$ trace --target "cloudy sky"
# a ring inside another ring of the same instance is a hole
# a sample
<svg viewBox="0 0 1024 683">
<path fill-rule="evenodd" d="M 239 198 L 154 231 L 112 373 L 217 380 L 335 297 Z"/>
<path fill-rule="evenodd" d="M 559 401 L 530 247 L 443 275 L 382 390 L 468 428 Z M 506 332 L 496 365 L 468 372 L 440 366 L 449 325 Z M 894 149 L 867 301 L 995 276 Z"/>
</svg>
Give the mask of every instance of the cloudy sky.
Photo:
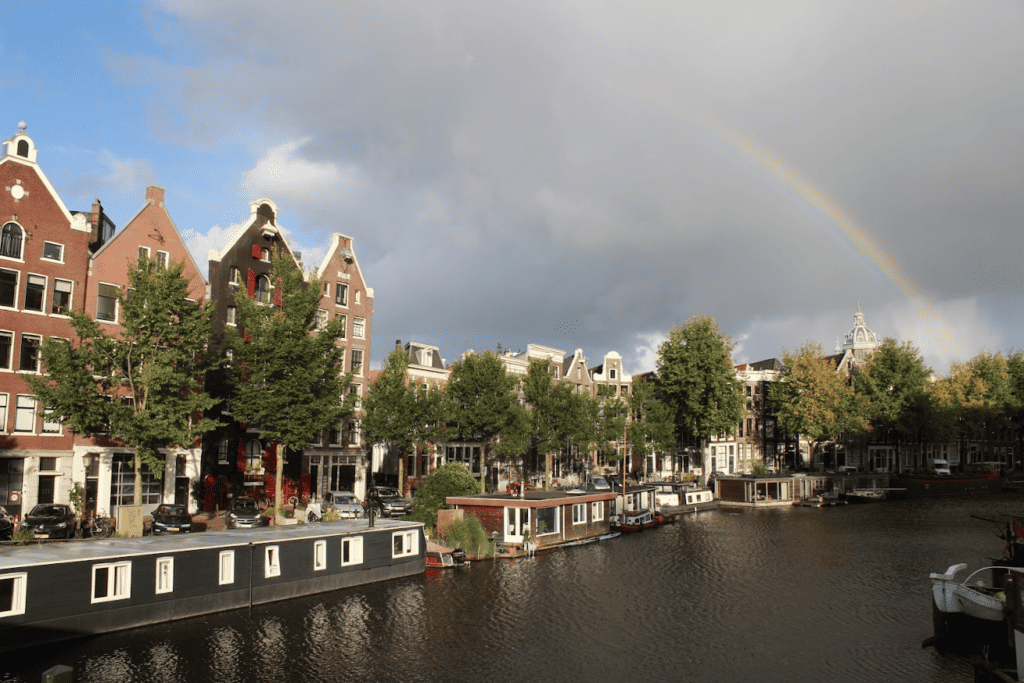
<svg viewBox="0 0 1024 683">
<path fill-rule="evenodd" d="M 367 283 L 375 290 L 372 362 L 378 366 L 397 339 L 435 343 L 450 362 L 465 350 L 543 344 L 583 351 L 595 365 L 609 349 L 621 353 L 630 372 L 653 369 L 658 341 L 693 314 L 711 314 L 735 342 L 735 362 L 761 360 L 814 340 L 830 351 L 851 326 L 858 303 L 875 333 L 915 343 L 935 371 L 980 352 L 1022 349 L 1024 122 L 1024 6 L 1019 2 L 711 2 L 300 3 L 167 0 L 147 5 L 4 3 L 0 8 L 2 138 L 26 121 L 44 169 L 71 209 L 87 207 L 98 196 L 117 225 L 124 225 L 141 205 L 147 183 L 166 187 L 168 208 L 200 264 L 248 215 L 248 201 L 264 196 L 274 199 L 293 248 L 317 264 L 334 231 L 350 235 Z"/>
</svg>

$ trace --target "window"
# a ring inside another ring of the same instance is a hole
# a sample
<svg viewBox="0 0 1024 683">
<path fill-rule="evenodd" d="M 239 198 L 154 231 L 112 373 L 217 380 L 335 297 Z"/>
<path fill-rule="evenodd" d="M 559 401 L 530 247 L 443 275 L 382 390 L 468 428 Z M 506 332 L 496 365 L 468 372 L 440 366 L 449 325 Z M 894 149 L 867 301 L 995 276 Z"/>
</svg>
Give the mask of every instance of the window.
<svg viewBox="0 0 1024 683">
<path fill-rule="evenodd" d="M 323 330 L 326 326 L 328 322 L 328 314 L 326 310 L 322 309 L 318 309 L 316 313 L 316 317 L 314 322 L 315 328 L 318 331 Z"/>
<path fill-rule="evenodd" d="M 239 269 L 235 266 L 231 266 L 229 269 L 228 280 L 228 284 L 232 286 L 240 286 L 240 273 Z"/>
<path fill-rule="evenodd" d="M 550 367 L 550 368 L 553 379 L 559 379 L 559 370 L 558 366 L 553 366 Z"/>
<path fill-rule="evenodd" d="M 100 283 L 99 286 L 96 319 L 106 321 L 117 321 L 117 307 L 120 290 L 118 286 Z"/>
<path fill-rule="evenodd" d="M 550 533 L 556 533 L 560 532 L 560 516 L 558 508 L 552 507 L 550 508 L 543 508 L 537 509 L 536 514 L 537 534 L 540 535 Z"/>
<path fill-rule="evenodd" d="M 359 446 L 359 433 L 360 423 L 357 421 L 352 421 L 348 423 L 348 445 L 353 446 Z"/>
<path fill-rule="evenodd" d="M 279 546 L 274 545 L 265 548 L 265 578 L 280 576 L 280 567 Z"/>
<path fill-rule="evenodd" d="M 361 303 L 361 290 L 356 290 L 355 293 L 355 299 L 354 303 L 358 305 L 359 304 Z"/>
<path fill-rule="evenodd" d="M 365 338 L 365 318 L 358 317 L 353 319 L 353 337 L 359 339 Z"/>
<path fill-rule="evenodd" d="M 348 305 L 348 286 L 342 283 L 336 283 L 336 296 L 335 300 L 336 304 L 346 306 Z"/>
<path fill-rule="evenodd" d="M 605 506 L 603 502 L 591 502 L 591 516 L 593 521 L 600 521 L 604 519 L 604 510 Z"/>
<path fill-rule="evenodd" d="M 255 299 L 261 303 L 270 303 L 270 281 L 268 277 L 264 275 L 260 275 L 256 280 Z"/>
<path fill-rule="evenodd" d="M 229 463 L 228 458 L 228 453 L 229 441 L 227 438 L 223 438 L 219 441 L 218 448 L 218 454 L 217 461 L 219 465 L 226 465 Z"/>
<path fill-rule="evenodd" d="M 134 455 L 117 453 L 112 455 L 111 468 L 111 487 L 110 506 L 112 510 L 120 506 L 134 504 L 135 482 Z M 141 494 L 142 505 L 155 505 L 160 502 L 163 490 L 163 481 L 156 478 L 147 466 L 143 463 L 141 474 L 142 489 Z"/>
<path fill-rule="evenodd" d="M 339 424 L 338 428 L 333 428 L 329 430 L 329 445 L 334 446 L 340 446 L 342 442 L 342 432 Z"/>
<path fill-rule="evenodd" d="M 330 293 L 330 283 L 326 281 L 322 283 L 322 295 L 325 297 L 329 297 Z"/>
<path fill-rule="evenodd" d="M 42 432 L 44 434 L 60 434 L 61 430 L 61 421 L 53 415 L 53 408 L 46 408 L 43 413 Z"/>
<path fill-rule="evenodd" d="M 226 324 L 234 326 L 236 325 L 236 318 L 237 310 L 235 306 L 228 306 L 226 312 Z"/>
<path fill-rule="evenodd" d="M 5 331 L 0 331 L 0 369 L 10 370 L 12 366 L 11 356 L 13 345 L 13 332 Z"/>
<path fill-rule="evenodd" d="M 148 260 L 150 257 L 150 248 L 145 246 L 138 246 L 137 260 L 139 261 Z"/>
<path fill-rule="evenodd" d="M 27 282 L 25 294 L 25 310 L 36 311 L 43 311 L 43 304 L 46 285 L 46 278 L 42 276 L 30 274 L 27 277 Z"/>
<path fill-rule="evenodd" d="M 52 297 L 51 313 L 58 315 L 66 315 L 71 308 L 72 282 L 67 280 L 55 279 Z"/>
<path fill-rule="evenodd" d="M 158 268 L 162 269 L 166 269 L 168 265 L 169 257 L 169 253 L 165 251 L 159 251 L 158 249 L 156 259 Z"/>
<path fill-rule="evenodd" d="M 15 306 L 18 283 L 18 275 L 17 271 L 13 271 L 0 269 L 0 306 L 11 307 Z"/>
<path fill-rule="evenodd" d="M 6 431 L 7 424 L 8 394 L 4 393 L 0 395 L 0 434 Z"/>
<path fill-rule="evenodd" d="M 358 349 L 351 349 L 351 372 L 357 375 L 362 375 L 362 363 L 363 351 Z"/>
<path fill-rule="evenodd" d="M 248 469 L 258 470 L 263 469 L 263 447 L 258 439 L 253 439 L 247 442 L 246 450 L 247 458 L 246 464 Z"/>
<path fill-rule="evenodd" d="M 340 320 L 340 338 L 345 339 L 347 335 L 347 316 L 344 315 L 340 315 L 335 317 Z"/>
<path fill-rule="evenodd" d="M 42 259 L 63 262 L 63 245 L 56 243 L 48 242 L 44 242 Z"/>
<path fill-rule="evenodd" d="M 612 380 L 615 380 L 616 378 L 616 371 L 615 369 L 611 369 L 610 372 L 610 377 L 608 377 Z"/>
<path fill-rule="evenodd" d="M 111 601 L 130 598 L 131 590 L 131 562 L 120 562 L 94 565 L 92 575 L 92 603 Z"/>
<path fill-rule="evenodd" d="M 0 575 L 0 617 L 12 616 L 24 614 L 25 610 L 27 589 L 27 573 L 16 573 Z"/>
<path fill-rule="evenodd" d="M 225 585 L 234 583 L 234 551 L 220 551 L 218 564 L 219 572 L 219 585 Z"/>
<path fill-rule="evenodd" d="M 5 224 L 0 232 L 0 256 L 17 259 L 21 259 L 22 241 L 23 232 L 20 226 L 12 222 Z"/>
<path fill-rule="evenodd" d="M 160 594 L 173 592 L 173 579 L 174 557 L 157 558 L 156 565 L 156 578 L 155 593 Z"/>
<path fill-rule="evenodd" d="M 314 571 L 318 571 L 326 569 L 326 540 L 319 540 L 314 543 Z"/>
<path fill-rule="evenodd" d="M 572 520 L 573 524 L 582 524 L 586 523 L 586 504 L 584 503 L 572 504 Z"/>
<path fill-rule="evenodd" d="M 270 253 L 269 248 L 261 247 L 260 254 L 260 260 L 266 262 L 270 262 Z"/>
<path fill-rule="evenodd" d="M 41 342 L 41 337 L 37 335 L 23 334 L 21 345 L 19 365 L 19 371 L 32 372 L 39 372 L 39 349 Z"/>
<path fill-rule="evenodd" d="M 393 550 L 392 557 L 395 558 L 407 557 L 417 554 L 418 550 L 418 533 L 415 531 L 407 531 L 393 534 Z"/>
<path fill-rule="evenodd" d="M 342 539 L 341 550 L 341 566 L 347 566 L 359 564 L 363 563 L 363 539 L 362 536 Z"/>
</svg>

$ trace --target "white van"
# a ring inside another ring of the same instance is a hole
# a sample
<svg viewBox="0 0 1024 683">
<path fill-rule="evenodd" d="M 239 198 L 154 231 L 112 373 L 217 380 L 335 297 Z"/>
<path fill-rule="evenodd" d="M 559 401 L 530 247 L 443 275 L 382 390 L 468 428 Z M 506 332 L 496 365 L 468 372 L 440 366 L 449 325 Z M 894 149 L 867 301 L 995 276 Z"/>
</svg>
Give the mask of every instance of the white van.
<svg viewBox="0 0 1024 683">
<path fill-rule="evenodd" d="M 946 475 L 952 474 L 951 473 L 948 461 L 944 459 L 934 459 L 933 464 L 935 474 Z"/>
</svg>

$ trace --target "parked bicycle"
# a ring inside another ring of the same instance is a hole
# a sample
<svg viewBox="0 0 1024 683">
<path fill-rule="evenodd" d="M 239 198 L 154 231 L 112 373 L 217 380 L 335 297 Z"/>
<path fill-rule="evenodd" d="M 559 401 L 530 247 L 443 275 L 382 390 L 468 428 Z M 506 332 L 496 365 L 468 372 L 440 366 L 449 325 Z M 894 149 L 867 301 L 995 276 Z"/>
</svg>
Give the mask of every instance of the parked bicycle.
<svg viewBox="0 0 1024 683">
<path fill-rule="evenodd" d="M 82 526 L 83 532 L 91 537 L 98 538 L 109 538 L 114 532 L 114 519 L 98 516 L 90 512 Z"/>
</svg>

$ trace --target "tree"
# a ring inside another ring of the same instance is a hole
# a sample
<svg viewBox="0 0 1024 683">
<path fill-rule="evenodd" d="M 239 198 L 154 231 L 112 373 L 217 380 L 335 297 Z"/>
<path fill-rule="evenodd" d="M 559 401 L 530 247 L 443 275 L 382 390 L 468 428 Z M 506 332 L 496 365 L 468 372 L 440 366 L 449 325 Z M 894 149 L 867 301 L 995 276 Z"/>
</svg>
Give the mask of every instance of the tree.
<svg viewBox="0 0 1024 683">
<path fill-rule="evenodd" d="M 656 398 L 655 383 L 646 381 L 634 381 L 633 392 L 629 398 L 629 408 L 632 414 L 632 420 L 627 428 L 628 439 L 633 451 L 645 460 L 648 455 L 667 452 L 674 453 L 676 445 L 674 431 L 673 417 L 668 406 Z"/>
<path fill-rule="evenodd" d="M 927 388 L 931 371 L 925 364 L 917 348 L 910 342 L 899 343 L 888 337 L 852 378 L 855 391 L 867 401 L 867 415 L 872 431 L 881 431 L 892 435 L 896 448 L 896 458 L 900 461 L 899 444 L 908 438 L 917 442 L 918 432 L 926 415 L 930 398 Z"/>
<path fill-rule="evenodd" d="M 205 351 L 210 332 L 210 305 L 205 302 L 198 304 L 188 301 L 190 282 L 182 276 L 183 262 L 160 268 L 156 262 L 142 257 L 129 273 L 128 297 L 119 293 L 119 307 L 124 318 L 121 328 L 109 333 L 81 311 L 68 312 L 77 337 L 73 342 L 48 338 L 41 346 L 41 356 L 47 375 L 27 378 L 38 401 L 50 411 L 50 417 L 70 426 L 75 432 L 88 435 L 109 432 L 114 438 L 135 449 L 135 505 L 141 504 L 141 465 L 145 465 L 157 479 L 162 478 L 166 462 L 159 450 L 175 446 L 191 446 L 200 435 L 218 426 L 214 420 L 198 417 L 215 403 L 203 390 L 199 378 L 217 362 Z"/>
<path fill-rule="evenodd" d="M 857 432 L 867 428 L 865 401 L 855 395 L 853 388 L 825 355 L 820 344 L 807 343 L 795 353 L 783 352 L 783 367 L 779 380 L 771 385 L 770 396 L 775 409 L 778 423 L 790 433 L 802 435 L 808 439 L 811 447 L 810 462 L 814 462 L 815 454 L 819 446 L 835 441 L 843 431 Z"/>
<path fill-rule="evenodd" d="M 416 445 L 423 447 L 439 439 L 442 395 L 436 386 L 426 389 L 422 384 L 411 385 L 406 383 L 406 372 L 410 361 L 408 356 L 402 349 L 397 349 L 390 354 L 385 366 L 371 386 L 364 404 L 363 428 L 368 440 L 372 443 L 388 445 L 398 450 L 402 456 L 412 447 Z"/>
<path fill-rule="evenodd" d="M 686 441 L 700 441 L 702 452 L 710 435 L 733 432 L 743 414 L 744 402 L 741 383 L 737 378 L 731 356 L 733 344 L 730 338 L 720 331 L 714 318 L 705 315 L 692 317 L 682 326 L 678 326 L 671 331 L 667 340 L 660 345 L 657 366 L 658 384 L 664 401 L 672 410 L 680 437 Z"/>
<path fill-rule="evenodd" d="M 517 379 L 507 374 L 503 362 L 490 351 L 482 355 L 472 353 L 468 354 L 455 364 L 444 393 L 444 414 L 448 433 L 454 433 L 464 440 L 481 442 L 483 454 L 480 485 L 481 493 L 486 490 L 485 470 L 490 465 L 495 445 L 504 433 L 519 434 L 517 427 L 522 427 L 521 416 L 518 412 Z"/>
<path fill-rule="evenodd" d="M 225 343 L 234 359 L 228 377 L 231 390 L 229 403 L 237 420 L 260 427 L 264 436 L 283 448 L 301 452 L 324 430 L 336 425 L 353 410 L 356 397 L 348 392 L 352 374 L 344 372 L 344 348 L 335 343 L 344 336 L 343 318 L 334 317 L 313 334 L 318 322 L 317 312 L 321 297 L 320 283 L 314 278 L 306 284 L 303 274 L 290 259 L 280 253 L 272 255 L 273 305 L 259 303 L 242 291 L 236 294 L 238 328 L 229 328 L 225 334 Z M 284 452 L 276 458 L 275 507 L 281 509 Z"/>
<path fill-rule="evenodd" d="M 1011 371 L 1017 372 L 1016 364 L 1011 363 L 1000 353 L 982 352 L 966 362 L 952 364 L 950 374 L 936 382 L 933 391 L 938 403 L 938 411 L 943 418 L 948 436 L 987 441 L 995 432 L 1010 426 L 1012 413 L 1017 400 Z"/>
<path fill-rule="evenodd" d="M 416 497 L 412 519 L 423 522 L 431 527 L 436 526 L 438 510 L 446 507 L 446 499 L 450 496 L 469 495 L 477 492 L 478 485 L 472 474 L 462 463 L 452 462 L 441 465 L 427 479 L 424 485 L 418 489 Z"/>
</svg>

